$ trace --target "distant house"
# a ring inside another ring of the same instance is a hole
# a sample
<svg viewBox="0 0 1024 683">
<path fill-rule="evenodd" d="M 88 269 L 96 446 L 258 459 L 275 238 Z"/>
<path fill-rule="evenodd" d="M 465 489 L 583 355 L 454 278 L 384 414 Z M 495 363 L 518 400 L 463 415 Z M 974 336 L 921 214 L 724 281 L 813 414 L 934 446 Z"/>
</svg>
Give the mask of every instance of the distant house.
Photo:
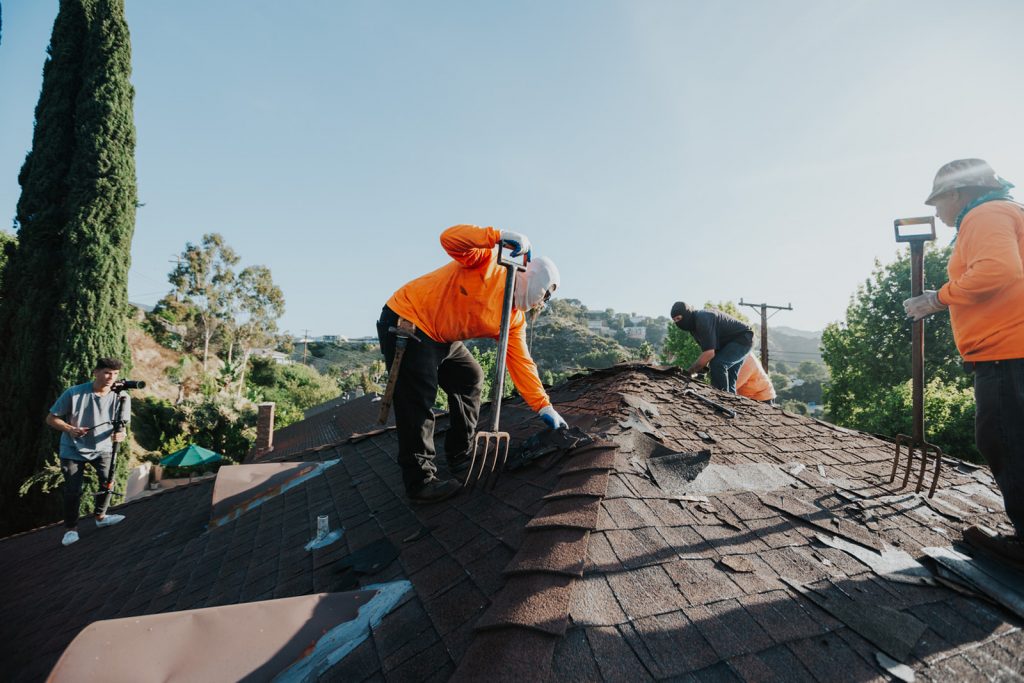
<svg viewBox="0 0 1024 683">
<path fill-rule="evenodd" d="M 250 353 L 254 357 L 260 357 L 272 359 L 276 364 L 283 365 L 287 365 L 293 362 L 289 355 L 282 352 L 271 349 L 255 349 Z"/>
<path fill-rule="evenodd" d="M 628 337 L 632 339 L 644 340 L 646 338 L 647 328 L 644 326 L 631 326 L 623 328 Z"/>
</svg>

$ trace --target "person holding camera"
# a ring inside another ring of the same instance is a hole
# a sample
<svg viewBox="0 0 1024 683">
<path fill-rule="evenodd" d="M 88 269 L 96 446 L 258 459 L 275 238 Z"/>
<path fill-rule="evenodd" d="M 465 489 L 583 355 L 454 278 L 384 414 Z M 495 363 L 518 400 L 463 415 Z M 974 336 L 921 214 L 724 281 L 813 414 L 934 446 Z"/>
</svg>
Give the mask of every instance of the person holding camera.
<svg viewBox="0 0 1024 683">
<path fill-rule="evenodd" d="M 130 399 L 126 393 L 122 397 L 115 387 L 122 365 L 121 360 L 100 358 L 93 372 L 93 381 L 74 386 L 64 391 L 51 408 L 46 418 L 46 424 L 61 433 L 59 458 L 64 480 L 63 490 L 65 534 L 61 544 L 67 546 L 79 541 L 77 526 L 84 474 L 86 464 L 92 465 L 102 483 L 112 476 L 113 444 L 123 442 L 127 435 L 123 427 L 130 420 Z M 94 515 L 97 527 L 111 526 L 125 520 L 121 514 L 106 514 L 111 495 L 110 491 L 97 497 Z M 120 405 L 120 415 L 114 414 Z M 121 427 L 115 432 L 115 424 Z"/>
</svg>

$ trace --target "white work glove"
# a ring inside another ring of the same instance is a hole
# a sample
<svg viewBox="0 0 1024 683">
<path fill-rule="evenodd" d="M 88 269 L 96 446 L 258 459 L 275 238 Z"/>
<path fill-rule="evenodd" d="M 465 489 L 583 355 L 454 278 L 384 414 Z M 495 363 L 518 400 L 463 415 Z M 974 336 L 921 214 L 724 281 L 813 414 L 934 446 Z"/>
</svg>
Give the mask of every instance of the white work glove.
<svg viewBox="0 0 1024 683">
<path fill-rule="evenodd" d="M 500 236 L 502 244 L 512 249 L 511 256 L 517 257 L 525 253 L 529 255 L 531 251 L 531 246 L 528 238 L 524 235 L 518 232 L 509 230 L 502 230 Z"/>
<path fill-rule="evenodd" d="M 555 429 L 565 428 L 569 427 L 567 423 L 552 406 L 546 406 L 539 411 L 539 414 L 542 419 L 550 428 Z"/>
<path fill-rule="evenodd" d="M 923 294 L 919 296 L 910 298 L 904 301 L 903 305 L 908 317 L 914 320 L 915 322 L 935 313 L 945 310 L 949 307 L 942 303 L 938 297 L 937 291 L 931 290 L 925 290 Z"/>
</svg>

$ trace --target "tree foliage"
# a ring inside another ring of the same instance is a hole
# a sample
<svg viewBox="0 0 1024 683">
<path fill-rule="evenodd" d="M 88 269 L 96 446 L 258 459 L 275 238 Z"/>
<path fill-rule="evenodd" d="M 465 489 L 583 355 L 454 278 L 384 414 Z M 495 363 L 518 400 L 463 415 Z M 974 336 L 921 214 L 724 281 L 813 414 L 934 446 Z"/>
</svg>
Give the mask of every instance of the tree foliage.
<svg viewBox="0 0 1024 683">
<path fill-rule="evenodd" d="M 199 245 L 187 243 L 176 266 L 169 275 L 169 281 L 174 287 L 175 294 L 183 301 L 191 305 L 201 326 L 203 343 L 203 369 L 207 370 L 210 341 L 219 326 L 231 317 L 236 275 L 232 268 L 239 262 L 239 257 L 226 243 L 220 233 L 209 233 L 204 235 Z"/>
<path fill-rule="evenodd" d="M 312 367 L 294 363 L 285 365 L 277 364 L 270 358 L 254 357 L 251 362 L 252 367 L 248 382 L 248 398 L 255 403 L 270 401 L 275 402 L 275 422 L 278 427 L 282 427 L 302 419 L 304 410 L 337 397 L 341 392 L 336 378 L 322 375 Z"/>
<path fill-rule="evenodd" d="M 275 343 L 277 329 L 277 321 L 284 313 L 284 297 L 280 288 L 273 282 L 270 269 L 265 266 L 252 266 L 244 269 L 239 275 L 236 293 L 237 309 L 237 316 L 233 321 L 234 336 L 242 352 L 242 357 L 240 365 L 239 394 L 244 386 L 245 371 L 252 349 Z"/>
<path fill-rule="evenodd" d="M 9 504 L 19 483 L 45 463 L 55 449 L 55 434 L 41 422 L 50 403 L 68 386 L 85 380 L 97 357 L 110 356 L 129 361 L 125 324 L 128 316 L 127 279 L 137 200 L 134 152 L 133 89 L 130 83 L 130 42 L 122 0 L 63 0 L 55 20 L 36 111 L 32 147 L 17 178 L 22 189 L 16 211 L 18 242 L 7 263 L 0 302 L 0 412 L 8 425 L 0 436 L 4 456 L 0 471 L 0 513 L 12 528 L 46 518 L 57 509 L 56 501 L 19 501 L 14 511 Z M 12 520 L 9 513 L 18 513 L 23 519 Z"/>
<path fill-rule="evenodd" d="M 837 424 L 891 436 L 900 433 L 910 434 L 912 409 L 909 391 L 912 364 L 911 327 L 901 302 L 910 296 L 910 254 L 904 253 L 887 266 L 876 262 L 873 272 L 857 290 L 848 306 L 845 322 L 828 325 L 822 336 L 823 357 L 832 378 L 824 390 L 826 413 Z M 977 458 L 973 443 L 973 403 L 968 401 L 970 380 L 962 371 L 960 357 L 955 347 L 947 313 L 940 313 L 926 319 L 924 328 L 925 366 L 925 424 L 928 438 L 948 452 L 959 457 Z M 946 280 L 946 269 L 951 247 L 925 249 L 925 288 L 936 288 Z"/>
</svg>

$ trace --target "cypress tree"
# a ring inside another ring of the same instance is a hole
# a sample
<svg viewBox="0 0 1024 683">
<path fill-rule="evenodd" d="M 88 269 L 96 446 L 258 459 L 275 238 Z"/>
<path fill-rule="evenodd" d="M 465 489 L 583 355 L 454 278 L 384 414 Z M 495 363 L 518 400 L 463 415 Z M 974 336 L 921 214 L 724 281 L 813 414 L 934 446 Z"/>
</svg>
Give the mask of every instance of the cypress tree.
<svg viewBox="0 0 1024 683">
<path fill-rule="evenodd" d="M 18 243 L 9 257 L 0 294 L 0 414 L 4 415 L 0 438 L 0 515 L 10 530 L 55 517 L 57 499 L 16 499 L 17 485 L 40 467 L 56 450 L 56 434 L 42 423 L 49 407 L 64 388 L 87 380 L 98 357 L 114 357 L 130 362 L 125 326 L 128 314 L 127 279 L 137 197 L 134 154 L 133 89 L 130 83 L 130 42 L 123 0 L 61 0 L 44 68 L 32 145 L 19 175 L 22 192 L 17 207 Z"/>
</svg>

